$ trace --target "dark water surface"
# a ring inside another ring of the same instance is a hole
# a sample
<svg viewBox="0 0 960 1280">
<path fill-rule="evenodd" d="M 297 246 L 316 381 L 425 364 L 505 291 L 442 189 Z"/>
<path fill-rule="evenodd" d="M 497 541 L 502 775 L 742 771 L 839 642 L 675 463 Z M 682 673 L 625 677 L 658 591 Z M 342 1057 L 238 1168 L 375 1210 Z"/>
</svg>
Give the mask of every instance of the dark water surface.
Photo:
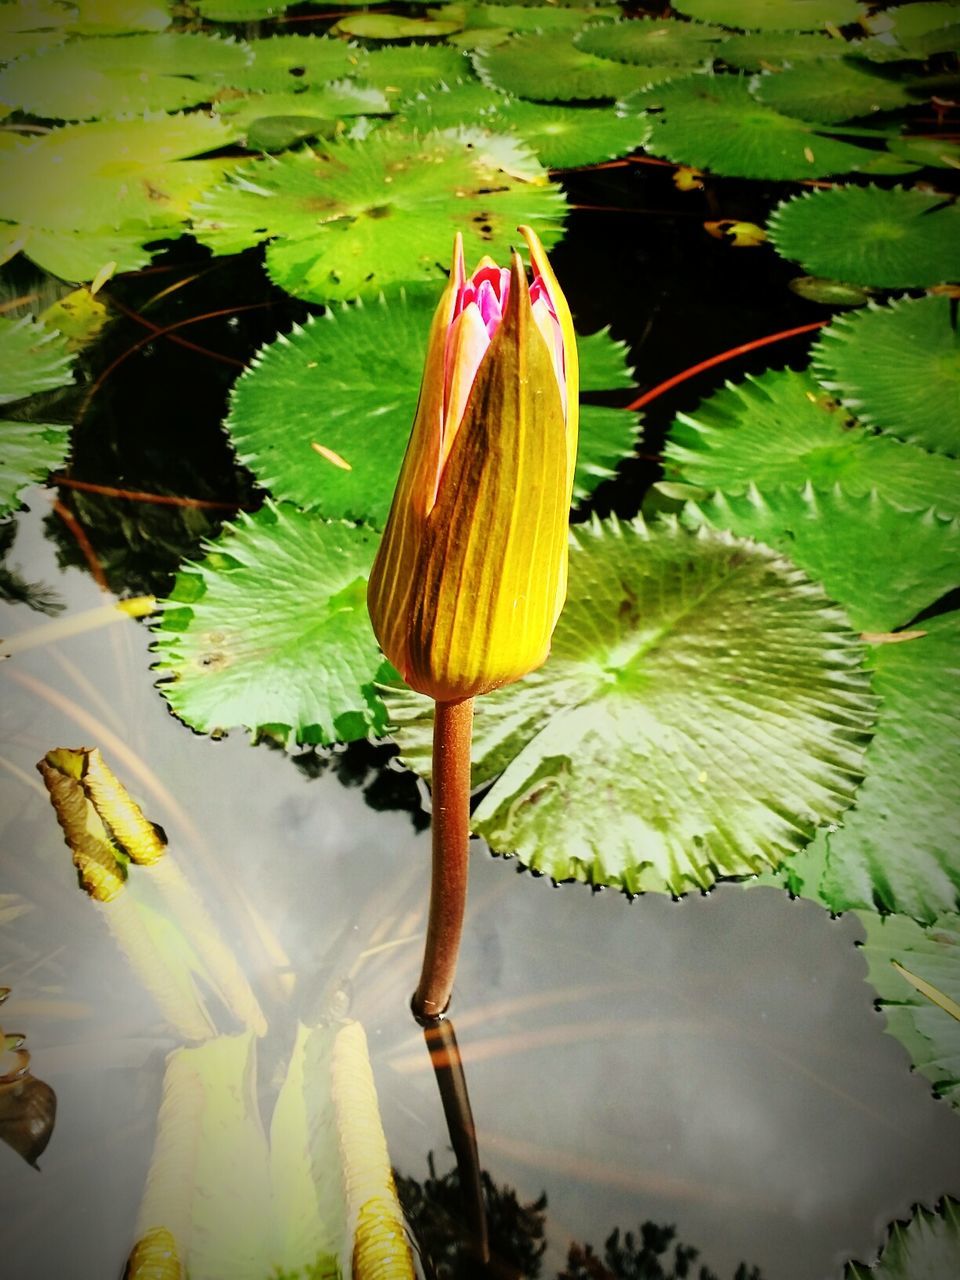
<svg viewBox="0 0 960 1280">
<path fill-rule="evenodd" d="M 523 875 L 475 845 L 470 907 L 455 1002 L 484 1168 L 528 1201 L 547 1193 L 546 1277 L 562 1266 L 570 1239 L 601 1244 L 613 1227 L 668 1221 L 721 1277 L 746 1259 L 769 1280 L 818 1280 L 837 1275 L 841 1258 L 873 1255 L 890 1220 L 960 1187 L 960 1121 L 909 1068 L 905 1051 L 884 1032 L 856 945 L 860 925 L 774 891 L 730 886 L 676 904 L 655 895 L 638 901 Z M 311 778 L 280 752 L 250 746 L 240 732 L 218 743 L 190 734 L 171 717 L 150 683 L 147 627 L 128 621 L 21 652 L 3 666 L 2 891 L 33 905 L 0 932 L 3 982 L 13 988 L 3 1023 L 27 1034 L 34 1072 L 53 1086 L 60 1100 L 57 1127 L 38 1173 L 0 1146 L 4 1273 L 22 1280 L 94 1280 L 121 1274 L 150 1153 L 165 1056 L 178 1042 L 107 934 L 101 909 L 81 893 L 34 765 L 50 746 L 98 743 L 169 836 L 171 853 L 203 892 L 252 980 L 269 982 L 271 963 L 251 928 L 249 906 L 286 954 L 303 1005 L 348 1007 L 366 1028 L 392 1160 L 401 1173 L 423 1179 L 431 1151 L 441 1172 L 453 1165 L 434 1080 L 406 1004 L 417 975 L 430 843 L 403 811 L 376 812 L 330 771 Z M 59 569 L 43 527 L 52 494 L 32 491 L 10 559 L 57 592 L 73 615 L 104 600 L 86 572 Z M 0 610 L 0 633 L 12 636 L 41 620 L 20 604 Z M 279 1061 L 288 1049 L 293 1015 L 277 1014 L 266 1047 Z M 141 894 L 144 877 L 132 877 L 125 893 Z"/>
</svg>

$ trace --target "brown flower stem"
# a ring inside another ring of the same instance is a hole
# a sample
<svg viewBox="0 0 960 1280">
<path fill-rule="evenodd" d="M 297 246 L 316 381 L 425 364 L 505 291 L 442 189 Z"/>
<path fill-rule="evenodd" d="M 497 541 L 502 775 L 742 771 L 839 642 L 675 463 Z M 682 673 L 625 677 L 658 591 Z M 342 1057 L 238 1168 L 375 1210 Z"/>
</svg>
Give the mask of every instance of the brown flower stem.
<svg viewBox="0 0 960 1280">
<path fill-rule="evenodd" d="M 468 876 L 470 765 L 473 712 L 473 698 L 457 702 L 436 702 L 435 707 L 433 754 L 432 880 L 427 934 L 420 979 L 412 1001 L 413 1014 L 422 1023 L 443 1016 L 449 1003 L 454 980 L 464 915 Z"/>
<path fill-rule="evenodd" d="M 461 1196 L 475 1252 L 480 1261 L 486 1264 L 490 1259 L 489 1236 L 475 1128 L 462 1061 L 452 1020 L 443 1018 L 424 1026 L 424 1036 L 438 1086 L 452 1147 L 456 1158 Z"/>
</svg>

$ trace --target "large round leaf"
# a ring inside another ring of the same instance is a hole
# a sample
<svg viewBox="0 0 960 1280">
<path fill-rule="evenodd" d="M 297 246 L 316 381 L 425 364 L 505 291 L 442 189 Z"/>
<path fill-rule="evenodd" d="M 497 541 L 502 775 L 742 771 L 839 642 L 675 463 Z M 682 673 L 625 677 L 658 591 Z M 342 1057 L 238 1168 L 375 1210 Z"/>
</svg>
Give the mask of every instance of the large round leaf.
<svg viewBox="0 0 960 1280">
<path fill-rule="evenodd" d="M 874 306 L 857 314 L 838 317 L 822 334 L 812 353 L 813 367 L 822 385 L 838 394 L 842 402 L 856 412 L 861 421 L 913 443 L 956 456 L 960 451 L 960 341 L 950 299 L 943 297 L 898 300 L 886 307 Z"/>
<path fill-rule="evenodd" d="M 810 839 L 818 823 L 836 820 L 855 793 L 873 702 L 859 664 L 861 650 L 839 610 L 800 571 L 767 549 L 707 529 L 693 536 L 671 521 L 649 528 L 640 522 L 581 525 L 573 533 L 568 600 L 546 666 L 519 683 L 477 701 L 473 780 L 496 780 L 474 814 L 474 827 L 493 847 L 552 877 L 621 886 L 630 892 L 705 889 L 721 876 L 745 876 L 776 864 Z M 388 708 L 405 759 L 420 772 L 429 771 L 430 707 L 413 694 L 390 694 Z"/>
<path fill-rule="evenodd" d="M 960 279 L 960 209 L 945 196 L 916 190 L 864 188 L 850 186 L 807 193 L 781 203 L 771 216 L 767 227 L 775 247 L 782 256 L 801 263 L 808 273 L 855 283 L 890 288 L 922 287 Z"/>
<path fill-rule="evenodd" d="M 817 61 L 804 61 L 799 65 L 759 77 L 754 86 L 754 93 L 761 102 L 781 112 L 810 121 L 831 123 L 917 105 L 917 99 L 903 80 L 890 77 L 861 60 L 832 59 Z"/>
<path fill-rule="evenodd" d="M 412 45 L 388 46 L 360 55 L 355 74 L 364 81 L 380 88 L 393 100 L 442 83 L 450 83 L 473 74 L 470 62 L 461 51 L 445 45 Z"/>
<path fill-rule="evenodd" d="M 651 154 L 726 176 L 778 180 L 796 180 L 869 169 L 877 161 L 878 153 L 825 134 L 818 126 L 784 114 L 757 102 L 744 78 L 727 75 L 694 75 L 630 97 L 625 105 L 648 112 L 652 127 L 649 141 L 644 145 Z M 879 153 L 884 161 L 893 158 Z"/>
<path fill-rule="evenodd" d="M 238 726 L 290 742 L 324 743 L 353 740 L 383 727 L 383 709 L 373 685 L 390 670 L 379 651 L 366 610 L 366 579 L 376 550 L 377 534 L 340 522 L 329 523 L 288 506 L 268 506 L 227 526 L 202 561 L 183 567 L 163 608 L 156 630 L 157 669 L 163 678 L 160 688 L 175 713 L 198 732 L 215 732 Z"/>
<path fill-rule="evenodd" d="M 926 928 L 902 915 L 880 916 L 872 912 L 857 912 L 868 933 L 863 948 L 868 967 L 868 980 L 877 992 L 886 1021 L 886 1030 L 905 1046 L 915 1067 L 931 1080 L 938 1094 L 947 1098 L 955 1108 L 960 1106 L 960 915 L 943 915 Z"/>
<path fill-rule="evenodd" d="M 843 1280 L 945 1280 L 960 1273 L 960 1203 L 946 1196 L 936 1212 L 917 1206 L 909 1223 L 894 1223 L 891 1227 L 889 1237 L 876 1264 L 868 1266 L 853 1262 L 846 1264 Z"/>
<path fill-rule="evenodd" d="M 931 507 L 946 517 L 960 515 L 960 487 L 957 463 L 890 438 L 880 438 L 855 423 L 807 374 L 786 370 L 768 372 L 725 387 L 702 402 L 694 412 L 677 415 L 664 450 L 667 477 L 709 490 L 742 495 L 751 483 L 764 492 L 784 484 L 799 489 L 809 482 L 817 489 L 831 489 L 838 484 L 848 495 L 861 496 L 875 489 L 889 501 L 902 507 L 924 510 Z"/>
<path fill-rule="evenodd" d="M 69 125 L 0 153 L 0 218 L 49 231 L 100 231 L 138 222 L 144 226 L 143 240 L 156 239 L 147 230 L 180 224 L 190 203 L 220 178 L 226 162 L 220 160 L 188 160 L 184 159 L 223 147 L 232 140 L 230 130 L 219 121 L 198 113 L 193 115 L 136 119 Z"/>
<path fill-rule="evenodd" d="M 753 487 L 737 498 L 721 494 L 687 507 L 684 520 L 694 526 L 703 522 L 764 543 L 782 552 L 823 585 L 828 595 L 843 605 L 853 625 L 863 632 L 886 633 L 904 625 L 960 583 L 960 519 L 943 520 L 931 512 L 908 512 L 886 501 L 876 492 L 855 498 L 838 487 L 818 494 L 809 484 L 802 490 L 786 487 L 760 493 Z"/>
<path fill-rule="evenodd" d="M 673 19 L 640 18 L 606 26 L 591 26 L 575 38 L 576 46 L 585 52 L 604 58 L 650 67 L 669 66 L 691 69 L 707 65 L 719 51 L 719 43 L 729 34 L 721 28 L 698 23 L 679 22 Z"/>
<path fill-rule="evenodd" d="M 254 161 L 234 171 L 228 184 L 214 191 L 194 208 L 193 233 L 216 253 L 231 253 L 269 239 L 267 266 L 272 278 L 290 293 L 320 302 L 360 296 L 373 297 L 388 284 L 437 280 L 444 276 L 455 232 L 462 231 L 468 256 L 506 255 L 521 223 L 533 224 L 547 245 L 558 239 L 565 205 L 559 188 L 547 182 L 545 172 L 530 152 L 510 139 L 463 130 L 438 131 L 421 138 L 381 129 L 361 143 L 346 141 Z"/>
<path fill-rule="evenodd" d="M 361 53 L 344 42 L 322 36 L 281 35 L 254 41 L 249 47 L 251 52 L 245 66 L 234 71 L 230 84 L 235 88 L 268 92 L 300 91 L 313 86 L 356 74 Z"/>
<path fill-rule="evenodd" d="M 383 528 L 416 408 L 429 328 L 437 300 L 436 290 L 333 309 L 263 349 L 235 385 L 226 426 L 240 459 L 274 496 L 321 512 L 325 517 L 362 520 Z M 637 433 L 636 417 L 620 410 L 584 404 L 575 494 L 583 499 L 635 445 Z M 579 339 L 582 392 L 619 390 L 630 384 L 623 348 L 604 332 Z"/>
<path fill-rule="evenodd" d="M 728 36 L 717 52 L 717 57 L 731 67 L 749 71 L 780 71 L 814 60 L 849 58 L 855 57 L 883 61 L 889 59 L 889 46 L 879 41 L 866 39 L 852 43 L 826 34 L 776 32 L 771 34 L 754 33 Z"/>
<path fill-rule="evenodd" d="M 717 22 L 733 27 L 758 30 L 811 31 L 831 25 L 836 27 L 855 22 L 865 15 L 866 9 L 856 0 L 678 0 L 674 7 L 681 13 L 705 22 Z"/>
<path fill-rule="evenodd" d="M 210 100 L 224 83 L 231 83 L 251 57 L 249 45 L 197 34 L 162 34 L 96 38 L 57 46 L 11 64 L 0 72 L 0 101 L 39 116 L 69 120 L 89 119 L 101 116 L 138 115 L 151 110 L 174 110 Z"/>
<path fill-rule="evenodd" d="M 661 66 L 627 66 L 573 46 L 569 33 L 549 34 L 535 33 L 519 37 L 507 43 L 475 55 L 474 62 L 478 73 L 485 82 L 511 94 L 542 101 L 571 101 L 621 97 L 667 77 L 672 70 Z"/>
<path fill-rule="evenodd" d="M 876 734 L 866 756 L 866 780 L 858 793 L 856 807 L 848 812 L 839 830 L 824 834 L 787 869 L 787 883 L 792 891 L 820 901 L 833 911 L 862 908 L 904 913 L 925 924 L 960 905 L 960 860 L 956 848 L 956 832 L 960 827 L 960 800 L 955 783 L 956 761 L 960 744 L 960 613 L 951 613 L 923 622 L 919 635 L 899 642 L 872 646 L 868 659 L 882 704 Z"/>
</svg>

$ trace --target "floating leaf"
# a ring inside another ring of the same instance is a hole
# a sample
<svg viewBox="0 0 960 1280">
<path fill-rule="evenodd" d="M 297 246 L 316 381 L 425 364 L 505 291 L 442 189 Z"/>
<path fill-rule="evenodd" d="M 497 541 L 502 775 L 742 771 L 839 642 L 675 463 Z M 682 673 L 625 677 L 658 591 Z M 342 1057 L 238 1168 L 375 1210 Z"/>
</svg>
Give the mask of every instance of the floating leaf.
<svg viewBox="0 0 960 1280">
<path fill-rule="evenodd" d="M 957 0 L 922 0 L 918 3 L 906 3 L 884 9 L 881 13 L 872 17 L 870 23 L 871 29 L 891 31 L 897 39 L 907 40 L 949 27 L 957 22 Z"/>
<path fill-rule="evenodd" d="M 30 54 L 38 49 L 51 47 L 65 38 L 65 31 L 71 12 L 67 7 L 53 0 L 32 0 L 16 4 L 8 3 L 0 4 L 0 64 Z"/>
<path fill-rule="evenodd" d="M 170 25 L 172 16 L 167 5 L 150 0 L 71 0 L 70 8 L 74 11 L 70 14 L 68 29 L 71 33 L 87 36 L 120 35 L 139 32 L 160 32 Z"/>
<path fill-rule="evenodd" d="M 147 264 L 151 256 L 144 244 L 160 238 L 162 233 L 149 231 L 140 223 L 128 223 L 116 229 L 79 232 L 49 231 L 33 227 L 17 227 L 18 247 L 38 266 L 63 280 L 77 282 L 92 281 L 106 264 L 114 262 L 116 271 L 133 271 Z"/>
<path fill-rule="evenodd" d="M 547 101 L 571 101 L 609 98 L 615 99 L 667 78 L 673 69 L 662 66 L 640 66 L 624 65 L 576 47 L 571 42 L 569 33 L 525 35 L 474 56 L 474 65 L 485 83 L 521 97 Z M 597 31 L 612 29 L 598 26 Z"/>
<path fill-rule="evenodd" d="M 386 285 L 399 282 L 423 282 L 442 278 L 455 231 L 462 230 L 468 256 L 506 255 L 518 224 L 531 223 L 548 245 L 557 239 L 564 208 L 563 198 L 532 155 L 511 142 L 496 155 L 494 143 L 475 131 L 439 131 L 420 138 L 382 129 L 361 143 L 346 141 L 254 162 L 232 172 L 230 184 L 217 189 L 194 209 L 193 234 L 216 253 L 231 253 L 272 238 L 266 262 L 272 278 L 290 293 L 316 301 L 375 295 Z"/>
<path fill-rule="evenodd" d="M 334 137 L 338 130 L 338 121 L 352 116 L 386 114 L 393 110 L 381 89 L 348 80 L 341 80 L 300 92 L 255 93 L 245 97 L 221 100 L 217 105 L 218 114 L 232 129 L 236 138 L 242 140 L 251 149 L 275 150 L 284 148 L 263 145 L 263 135 L 268 122 L 287 121 L 289 130 L 297 120 L 299 136 Z"/>
<path fill-rule="evenodd" d="M 870 646 L 867 662 L 873 672 L 873 688 L 882 700 L 876 735 L 867 752 L 865 781 L 839 829 L 820 834 L 813 845 L 785 868 L 785 880 L 790 890 L 818 900 L 833 911 L 861 908 L 901 913 L 928 924 L 945 911 L 956 911 L 960 902 L 960 866 L 955 851 L 955 834 L 960 824 L 960 805 L 954 775 L 960 739 L 960 682 L 956 679 L 960 646 L 960 613 L 950 613 L 925 620 L 921 636 L 903 642 Z"/>
<path fill-rule="evenodd" d="M 931 511 L 909 513 L 874 493 L 853 498 L 839 487 L 818 493 L 808 484 L 802 491 L 787 487 L 759 493 L 753 485 L 744 496 L 721 495 L 686 506 L 683 519 L 694 527 L 703 522 L 767 544 L 790 558 L 844 607 L 854 627 L 863 632 L 886 633 L 901 627 L 960 583 L 960 519 L 942 520 Z"/>
<path fill-rule="evenodd" d="M 775 864 L 808 841 L 819 822 L 835 820 L 849 803 L 860 775 L 861 749 L 872 720 L 872 702 L 859 667 L 860 649 L 839 611 L 794 567 L 765 548 L 705 529 L 694 537 L 671 520 L 658 525 L 598 523 L 573 529 L 569 594 L 546 666 L 517 684 L 477 701 L 474 783 L 497 779 L 474 813 L 474 828 L 497 851 L 516 854 L 527 866 L 556 878 L 678 894 L 711 885 L 718 877 L 748 875 Z M 389 695 L 388 709 L 404 758 L 420 772 L 429 771 L 431 710 L 428 701 L 400 691 Z"/>
<path fill-rule="evenodd" d="M 342 523 L 328 523 L 290 507 L 269 504 L 254 516 L 241 516 L 235 525 L 226 525 L 218 541 L 206 545 L 205 559 L 182 567 L 156 629 L 157 669 L 165 681 L 160 687 L 175 714 L 201 733 L 241 726 L 292 742 L 353 741 L 382 726 L 383 710 L 373 684 L 388 669 L 373 636 L 366 609 L 366 577 L 376 549 L 377 534 Z"/>
<path fill-rule="evenodd" d="M 239 458 L 275 497 L 322 513 L 325 517 L 364 520 L 383 528 L 416 408 L 428 333 L 437 298 L 435 290 L 328 310 L 262 350 L 236 384 L 226 425 Z M 584 404 L 575 491 L 577 498 L 585 497 L 633 447 L 637 432 L 635 417 L 617 409 Z M 631 385 L 624 363 L 625 347 L 603 332 L 579 340 L 582 392 L 610 391 Z"/>
<path fill-rule="evenodd" d="M 886 307 L 873 306 L 857 315 L 839 317 L 824 331 L 812 352 L 812 365 L 820 382 L 839 397 L 866 424 L 934 451 L 957 455 L 960 451 L 960 342 L 950 298 L 929 297 L 899 300 Z"/>
<path fill-rule="evenodd" d="M 392 101 L 445 82 L 449 83 L 472 75 L 471 64 L 462 52 L 454 48 L 442 45 L 430 46 L 413 44 L 408 46 L 386 47 L 362 54 L 355 74 L 365 81 L 382 89 Z"/>
<path fill-rule="evenodd" d="M 230 80 L 235 89 L 275 92 L 300 91 L 357 74 L 362 55 L 360 51 L 343 41 L 319 35 L 281 35 L 254 41 L 249 47 L 251 54 L 244 67 L 238 70 Z"/>
<path fill-rule="evenodd" d="M 31 114 L 55 119 L 80 120 L 102 116 L 137 115 L 153 110 L 171 111 L 209 101 L 224 82 L 229 83 L 250 58 L 250 47 L 236 42 L 197 34 L 165 34 L 112 37 L 70 42 L 13 63 L 0 72 L 0 100 Z"/>
<path fill-rule="evenodd" d="M 0 153 L 0 218 L 48 231 L 102 231 L 143 223 L 143 241 L 158 238 L 148 229 L 175 226 L 183 220 L 190 202 L 213 184 L 224 169 L 225 161 L 183 159 L 225 146 L 232 140 L 229 129 L 219 121 L 201 114 L 70 125 Z"/>
<path fill-rule="evenodd" d="M 859 21 L 866 13 L 866 8 L 855 0 L 679 0 L 674 6 L 681 13 L 704 22 L 716 22 L 743 29 L 786 31 L 811 31 L 830 25 L 836 27 Z"/>
<path fill-rule="evenodd" d="M 340 19 L 330 30 L 335 34 L 375 40 L 425 39 L 446 36 L 462 29 L 462 22 L 410 17 L 386 13 L 373 13 L 365 12 Z"/>
<path fill-rule="evenodd" d="M 837 122 L 917 105 L 918 100 L 908 83 L 888 76 L 860 60 L 832 59 L 817 62 L 807 61 L 798 66 L 759 77 L 754 86 L 754 92 L 759 101 L 786 114 L 817 122 Z"/>
<path fill-rule="evenodd" d="M 925 928 L 903 915 L 881 916 L 865 911 L 857 913 L 868 934 L 862 948 L 869 968 L 867 978 L 879 996 L 879 1005 L 886 1018 L 886 1031 L 902 1043 L 910 1055 L 913 1065 L 932 1082 L 938 1094 L 947 1097 L 954 1107 L 960 1107 L 960 1021 L 903 974 L 902 969 L 955 1005 L 960 999 L 960 916 L 946 913 Z"/>
<path fill-rule="evenodd" d="M 647 123 L 633 113 L 622 113 L 616 109 L 546 105 L 513 98 L 474 81 L 445 86 L 396 105 L 406 127 L 420 131 L 472 124 L 499 131 L 512 131 L 531 147 L 545 166 L 556 169 L 592 164 L 629 153 L 641 145 L 648 133 Z"/>
<path fill-rule="evenodd" d="M 206 21 L 229 23 L 245 23 L 278 16 L 284 12 L 288 6 L 288 0 L 193 0 L 193 6 Z"/>
<path fill-rule="evenodd" d="M 851 186 L 806 193 L 781 203 L 771 216 L 767 227 L 778 254 L 801 263 L 808 272 L 861 284 L 890 288 L 922 287 L 960 279 L 960 209 L 947 197 L 924 191 Z"/>
<path fill-rule="evenodd" d="M 850 496 L 864 496 L 875 488 L 882 497 L 899 506 L 922 510 L 932 507 L 946 518 L 960 515 L 960 490 L 957 463 L 895 440 L 877 437 L 851 420 L 834 401 L 824 394 L 808 374 L 786 370 L 770 372 L 730 384 L 702 402 L 692 414 L 679 414 L 671 429 L 664 452 L 667 477 L 709 490 L 742 495 L 752 482 L 762 493 L 785 484 L 800 489 L 808 482 L 818 489 L 831 489 L 837 484 Z"/>
<path fill-rule="evenodd" d="M 904 136 L 887 139 L 887 147 L 892 153 L 919 164 L 937 168 L 960 169 L 960 143 L 935 137 L 916 137 Z"/>
<path fill-rule="evenodd" d="M 850 1261 L 845 1268 L 843 1280 L 944 1280 L 960 1271 L 960 1203 L 946 1196 L 935 1213 L 918 1206 L 908 1224 L 894 1223 L 890 1229 L 890 1235 L 877 1263 L 871 1267 Z"/>
<path fill-rule="evenodd" d="M 29 487 L 45 480 L 48 474 L 63 464 L 69 451 L 70 431 L 68 425 L 0 420 L 0 519 L 18 507 L 22 493 Z"/>
<path fill-rule="evenodd" d="M 821 177 L 870 167 L 878 153 L 818 132 L 818 126 L 781 113 L 756 101 L 744 79 L 732 76 L 695 75 L 628 98 L 626 107 L 648 111 L 652 129 L 646 148 L 651 154 L 726 176 L 786 180 Z M 710 129 L 704 129 L 704 119 L 710 120 Z"/>
<path fill-rule="evenodd" d="M 434 15 L 460 13 L 468 31 L 503 30 L 509 34 L 536 32 L 579 31 L 587 17 L 591 23 L 618 20 L 622 13 L 618 6 L 604 4 L 588 8 L 579 6 L 560 7 L 536 2 L 529 4 L 454 4 L 428 11 Z"/>
<path fill-rule="evenodd" d="M 72 359 L 67 350 L 66 341 L 60 334 L 37 323 L 29 317 L 15 320 L 0 316 L 0 405 L 24 398 L 37 392 L 71 384 L 73 380 L 71 369 Z"/>
<path fill-rule="evenodd" d="M 638 18 L 606 26 L 591 26 L 576 37 L 576 46 L 583 51 L 599 57 L 650 67 L 670 66 L 689 69 L 708 65 L 719 49 L 719 42 L 729 34 L 720 27 L 699 23 L 687 23 L 670 19 Z"/>
<path fill-rule="evenodd" d="M 776 71 L 812 60 L 837 59 L 851 53 L 860 47 L 826 34 L 779 32 L 773 35 L 763 34 L 728 35 L 715 55 L 730 67 L 750 71 Z"/>
</svg>

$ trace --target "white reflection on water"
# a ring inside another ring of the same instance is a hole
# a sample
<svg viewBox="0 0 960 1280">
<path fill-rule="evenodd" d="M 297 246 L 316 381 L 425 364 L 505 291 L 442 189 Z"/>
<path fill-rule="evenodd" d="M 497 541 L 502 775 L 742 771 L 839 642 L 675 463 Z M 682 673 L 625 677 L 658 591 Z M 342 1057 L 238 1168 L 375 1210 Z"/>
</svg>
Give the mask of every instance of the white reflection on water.
<svg viewBox="0 0 960 1280">
<path fill-rule="evenodd" d="M 542 1275 L 556 1274 L 571 1238 L 600 1246 L 612 1227 L 635 1228 L 643 1218 L 672 1223 L 715 1272 L 729 1275 L 741 1259 L 759 1265 L 766 1280 L 809 1280 L 838 1275 L 842 1256 L 871 1256 L 888 1221 L 960 1187 L 960 1122 L 908 1068 L 904 1050 L 884 1034 L 855 944 L 860 926 L 769 890 L 727 888 L 676 904 L 654 896 L 637 902 L 522 876 L 477 846 L 455 1010 L 485 1167 L 528 1199 L 548 1192 L 550 1246 Z M 94 1280 L 119 1275 L 128 1249 L 150 1151 L 165 1056 L 178 1042 L 122 960 L 93 904 L 78 891 L 67 851 L 33 766 L 54 745 L 98 745 L 170 839 L 171 854 L 196 881 L 273 1018 L 264 1061 L 281 1063 L 297 1009 L 322 1009 L 353 987 L 352 1011 L 366 1026 L 393 1160 L 403 1173 L 423 1178 L 429 1150 L 448 1168 L 447 1143 L 432 1074 L 406 1006 L 418 969 L 429 843 L 402 814 L 377 814 L 329 774 L 310 782 L 279 753 L 250 747 L 239 730 L 219 744 L 197 737 L 175 722 L 151 686 L 147 630 L 129 622 L 17 655 L 4 665 L 0 893 L 17 894 L 32 908 L 0 933 L 1 982 L 14 988 L 2 1021 L 27 1035 L 33 1070 L 58 1092 L 59 1118 L 39 1175 L 0 1146 L 3 1269 L 21 1280 Z M 40 527 L 47 499 L 35 495 L 11 558 L 61 592 L 72 610 L 94 607 L 104 599 L 85 574 L 58 570 Z M 0 634 L 37 626 L 39 616 L 18 605 L 0 610 Z"/>
</svg>

